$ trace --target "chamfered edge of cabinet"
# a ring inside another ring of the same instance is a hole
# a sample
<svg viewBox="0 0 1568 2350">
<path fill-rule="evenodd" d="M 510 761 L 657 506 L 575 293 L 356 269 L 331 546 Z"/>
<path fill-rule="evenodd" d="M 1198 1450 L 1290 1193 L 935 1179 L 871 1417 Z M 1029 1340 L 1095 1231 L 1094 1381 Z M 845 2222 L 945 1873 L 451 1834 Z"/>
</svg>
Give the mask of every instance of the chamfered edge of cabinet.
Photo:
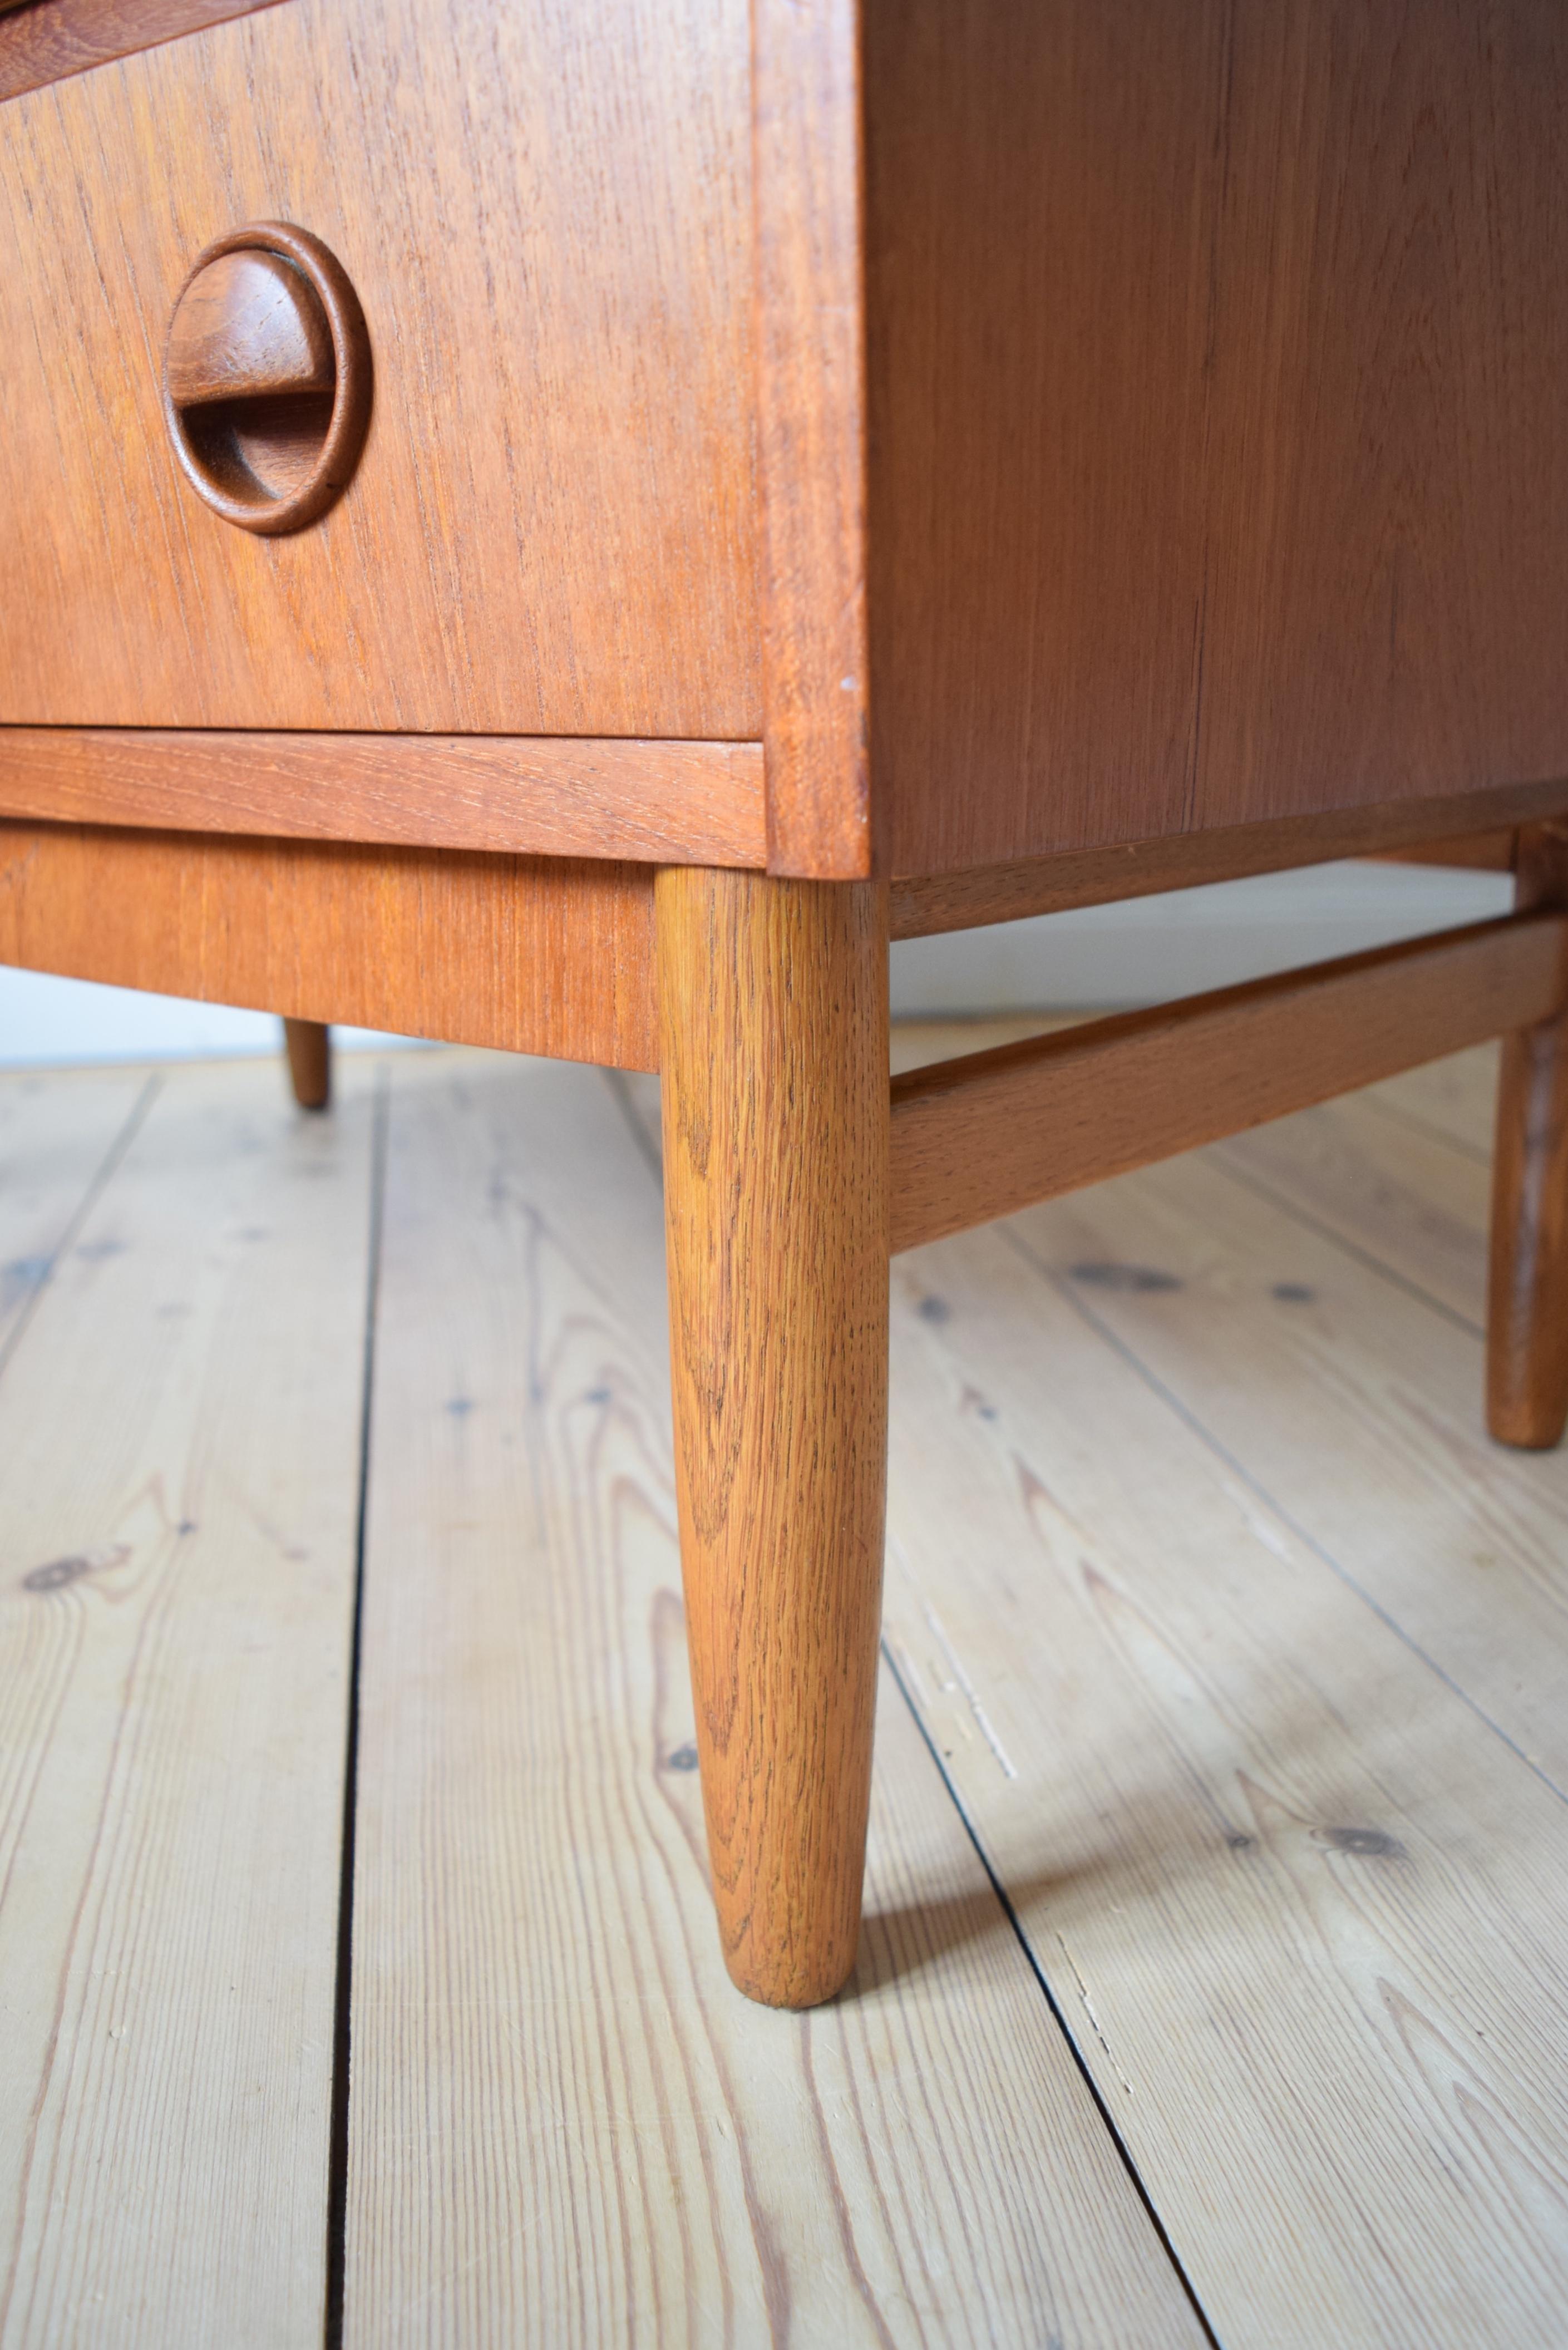
<svg viewBox="0 0 1568 2350">
<path fill-rule="evenodd" d="M 9 0 L 0 10 L 0 102 L 104 63 L 176 38 L 216 23 L 278 4 L 280 0 Z"/>
<path fill-rule="evenodd" d="M 871 873 L 874 855 L 867 712 L 870 680 L 867 611 L 865 337 L 862 252 L 863 190 L 859 0 L 832 0 L 804 9 L 794 0 L 751 0 L 755 381 L 762 542 L 762 692 L 768 781 L 770 870 L 802 878 L 857 879 Z"/>
<path fill-rule="evenodd" d="M 227 730 L 0 726 L 0 817 L 531 855 L 760 868 L 767 862 L 763 747 L 755 743 Z"/>
</svg>

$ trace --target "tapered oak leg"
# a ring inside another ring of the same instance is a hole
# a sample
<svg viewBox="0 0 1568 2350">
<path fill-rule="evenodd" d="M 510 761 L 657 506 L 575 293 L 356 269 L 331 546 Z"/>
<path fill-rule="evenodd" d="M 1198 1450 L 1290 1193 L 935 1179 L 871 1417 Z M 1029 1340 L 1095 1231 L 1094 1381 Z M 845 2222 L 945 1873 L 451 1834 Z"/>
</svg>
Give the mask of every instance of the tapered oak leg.
<svg viewBox="0 0 1568 2350">
<path fill-rule="evenodd" d="M 330 1095 L 330 1054 L 329 1029 L 325 1024 L 286 1018 L 284 1024 L 286 1047 L 293 1091 L 298 1106 L 310 1109 L 325 1109 L 328 1105 Z"/>
<path fill-rule="evenodd" d="M 1492 1436 L 1513 1445 L 1546 1449 L 1561 1440 L 1568 1416 L 1568 1017 L 1512 1034 L 1503 1044 L 1494 1160 L 1488 1347 L 1488 1419 Z M 1519 837 L 1517 899 L 1521 908 L 1568 904 L 1568 827 L 1542 826 L 1527 829 Z"/>
<path fill-rule="evenodd" d="M 858 1933 L 877 1672 L 887 1463 L 888 1125 L 887 895 L 879 884 L 800 882 L 735 871 L 670 868 L 656 879 L 666 1202 L 679 1510 L 701 1775 L 721 1933 L 731 1976 L 747 1995 L 777 2006 L 805 2007 L 832 1996 L 853 1967 Z"/>
</svg>

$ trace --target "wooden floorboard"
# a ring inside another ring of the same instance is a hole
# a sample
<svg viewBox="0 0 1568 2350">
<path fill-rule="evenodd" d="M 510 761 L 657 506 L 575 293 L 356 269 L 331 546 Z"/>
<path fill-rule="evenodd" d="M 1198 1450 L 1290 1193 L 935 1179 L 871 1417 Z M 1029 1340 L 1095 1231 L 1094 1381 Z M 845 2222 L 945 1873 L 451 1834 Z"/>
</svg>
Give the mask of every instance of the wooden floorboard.
<svg viewBox="0 0 1568 2350">
<path fill-rule="evenodd" d="M 1568 1793 L 1568 1461 L 1493 1446 L 1481 1422 L 1482 1339 L 1306 1226 L 1292 1222 L 1220 1165 L 1198 1158 L 1061 1202 L 1061 1214 L 1019 1219 L 1014 1231 L 1037 1263 L 1070 1288 L 1079 1308 L 1198 1420 L 1210 1445 L 1422 1654 L 1560 1788 Z M 1128 1266 L 1163 1277 L 1170 1286 L 1138 1286 Z"/>
<path fill-rule="evenodd" d="M 1568 1459 L 1501 1453 L 1481 1436 L 1480 1341 L 1366 1258 L 1258 1195 L 1215 1152 L 1172 1163 L 919 1253 L 896 1264 L 888 1634 L 900 1669 L 1221 2340 L 1237 2343 L 1557 2345 L 1568 2295 Z"/>
<path fill-rule="evenodd" d="M 1499 1048 L 1485 1045 L 1252 1132 L 1217 1148 L 1216 1158 L 1293 1217 L 1303 1220 L 1480 1334 L 1485 1323 L 1491 1145 Z"/>
<path fill-rule="evenodd" d="M 1361 1098 L 1377 1111 L 1410 1127 L 1428 1127 L 1472 1153 L 1490 1158 L 1500 1047 L 1494 1045 L 1477 1047 L 1370 1087 Z"/>
<path fill-rule="evenodd" d="M 371 1174 L 371 1114 L 364 1080 L 347 1072 L 334 1118 L 308 1121 L 288 1105 L 280 1071 L 244 1066 L 168 1072 L 128 1137 L 142 1078 L 53 1079 L 10 1139 L 32 1169 L 16 1192 L 37 1207 L 34 1238 L 57 1259 L 0 1383 L 0 2344 L 159 2350 L 317 2345 L 322 2339 L 337 1912 Z"/>
<path fill-rule="evenodd" d="M 1187 2345 L 1203 2340 L 1178 2262 L 1227 2350 L 1559 2350 L 1568 2282 L 1568 1456 L 1503 1453 L 1482 1436 L 1480 1321 L 1494 1054 L 1488 1049 L 898 1261 L 887 1634 L 865 1948 L 850 1993 L 804 2021 L 747 2007 L 724 1981 L 706 1893 L 670 1487 L 655 1081 L 463 1052 L 398 1056 L 391 1072 L 358 1770 L 345 2341 L 355 2350 L 431 2344 Z M 293 1115 L 275 1066 L 0 1081 L 0 2346 L 317 2343 L 327 2280 L 333 1981 L 373 1148 L 369 1065 L 345 1057 L 328 1119 Z M 1002 1031 L 931 1024 L 895 1040 L 904 1065 L 1001 1041 Z"/>
<path fill-rule="evenodd" d="M 18 1338 L 78 1224 L 158 1088 L 158 1078 L 144 1070 L 80 1072 L 42 1071 L 0 1075 L 0 1365 Z"/>
<path fill-rule="evenodd" d="M 1398 1280 L 1479 1336 L 1485 1326 L 1490 1170 L 1488 1155 L 1472 1151 L 1427 1123 L 1405 1122 L 1365 1097 L 1353 1097 L 1304 1111 L 1215 1147 L 1215 1160 L 1286 1216 L 1301 1221 L 1384 1276 Z"/>
<path fill-rule="evenodd" d="M 865 1946 L 850 1993 L 806 2019 L 749 2006 L 726 1982 L 706 1887 L 673 1524 L 659 1194 L 614 1087 L 577 1071 L 466 1058 L 399 1069 L 393 1092 L 367 1547 L 357 1847 L 346 2337 L 350 2345 L 568 2344 L 1197 2344 L 1202 2333 L 898 1691 L 883 1689 Z"/>
</svg>

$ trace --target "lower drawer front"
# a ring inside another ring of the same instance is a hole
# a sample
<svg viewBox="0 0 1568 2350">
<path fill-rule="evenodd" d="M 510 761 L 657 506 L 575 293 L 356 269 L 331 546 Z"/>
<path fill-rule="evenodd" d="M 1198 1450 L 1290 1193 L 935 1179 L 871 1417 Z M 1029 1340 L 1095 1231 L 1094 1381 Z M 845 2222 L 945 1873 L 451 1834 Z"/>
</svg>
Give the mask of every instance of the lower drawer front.
<svg viewBox="0 0 1568 2350">
<path fill-rule="evenodd" d="M 753 738 L 759 733 L 751 423 L 749 109 L 745 0 L 602 0 L 582 10 L 535 0 L 286 0 L 0 105 L 0 723 Z M 350 486 L 323 519 L 272 539 L 223 522 L 195 497 L 175 465 L 161 398 L 164 339 L 174 298 L 197 252 L 231 229 L 258 219 L 291 222 L 330 247 L 354 284 L 369 327 L 375 377 L 369 433 Z"/>
</svg>

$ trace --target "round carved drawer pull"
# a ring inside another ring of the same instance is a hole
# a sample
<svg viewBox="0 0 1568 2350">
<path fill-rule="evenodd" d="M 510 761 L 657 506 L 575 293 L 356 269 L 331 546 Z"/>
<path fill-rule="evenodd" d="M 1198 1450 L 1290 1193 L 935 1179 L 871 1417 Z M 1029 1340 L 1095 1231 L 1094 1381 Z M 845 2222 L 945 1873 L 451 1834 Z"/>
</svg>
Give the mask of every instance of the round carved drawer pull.
<svg viewBox="0 0 1568 2350">
<path fill-rule="evenodd" d="M 275 536 L 298 529 L 319 516 L 348 484 L 364 441 L 370 409 L 371 370 L 369 338 L 358 298 L 339 263 L 316 237 L 286 224 L 263 222 L 234 230 L 209 245 L 198 257 L 176 303 L 168 335 L 164 379 L 165 412 L 176 453 L 196 493 L 222 517 L 249 531 Z"/>
</svg>

